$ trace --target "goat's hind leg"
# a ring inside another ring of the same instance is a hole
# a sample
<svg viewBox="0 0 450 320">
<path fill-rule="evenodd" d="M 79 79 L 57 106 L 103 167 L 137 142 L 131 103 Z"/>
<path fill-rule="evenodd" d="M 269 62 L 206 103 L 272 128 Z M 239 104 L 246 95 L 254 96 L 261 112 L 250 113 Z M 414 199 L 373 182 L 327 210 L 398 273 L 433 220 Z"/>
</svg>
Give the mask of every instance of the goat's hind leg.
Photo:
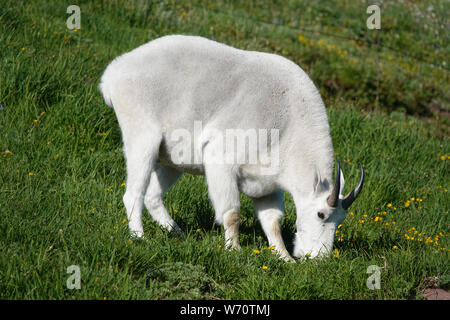
<svg viewBox="0 0 450 320">
<path fill-rule="evenodd" d="M 124 151 L 126 159 L 127 174 L 126 191 L 123 199 L 126 210 L 129 223 L 129 227 L 132 237 L 143 237 L 142 213 L 145 193 L 150 180 L 151 173 L 158 154 L 162 136 L 160 132 L 155 130 L 144 129 L 139 131 L 134 131 L 130 134 L 127 132 L 123 132 L 124 142 Z"/>
<path fill-rule="evenodd" d="M 151 174 L 150 182 L 145 197 L 144 202 L 147 209 L 154 220 L 160 225 L 170 231 L 174 230 L 177 231 L 181 231 L 179 227 L 166 210 L 163 200 L 164 195 L 171 185 L 175 183 L 182 173 L 172 168 L 163 166 L 158 166 Z"/>
<path fill-rule="evenodd" d="M 223 224 L 225 232 L 225 244 L 227 249 L 240 249 L 239 236 L 240 210 L 240 204 L 238 187 L 236 181 L 236 177 L 231 166 L 210 164 L 205 166 L 206 178 L 208 186 L 208 192 L 214 208 L 216 220 L 219 224 Z"/>
</svg>

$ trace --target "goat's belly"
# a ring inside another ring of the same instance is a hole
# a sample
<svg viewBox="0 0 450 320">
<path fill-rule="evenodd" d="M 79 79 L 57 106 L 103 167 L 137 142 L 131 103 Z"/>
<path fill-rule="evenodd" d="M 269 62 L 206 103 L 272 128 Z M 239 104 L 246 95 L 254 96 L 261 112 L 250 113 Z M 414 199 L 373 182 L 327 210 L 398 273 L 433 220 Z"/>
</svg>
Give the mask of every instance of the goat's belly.
<svg viewBox="0 0 450 320">
<path fill-rule="evenodd" d="M 159 152 L 158 163 L 160 165 L 171 167 L 181 172 L 199 175 L 204 175 L 205 172 L 202 154 L 196 154 L 194 148 L 187 144 L 177 145 L 166 140 L 161 145 Z M 258 198 L 269 194 L 279 190 L 279 186 L 275 182 L 277 176 L 268 174 L 267 167 L 265 168 L 259 165 L 241 164 L 239 167 L 237 179 L 239 190 L 248 196 Z"/>
<path fill-rule="evenodd" d="M 204 168 L 202 165 L 184 164 L 176 164 L 172 162 L 168 161 L 164 161 L 166 160 L 160 158 L 158 162 L 159 165 L 170 167 L 175 169 L 181 172 L 186 173 L 197 175 L 204 175 Z"/>
<path fill-rule="evenodd" d="M 279 190 L 273 183 L 269 183 L 265 181 L 257 179 L 242 179 L 242 178 L 238 180 L 238 186 L 240 191 L 246 195 L 251 197 L 258 198 L 265 196 Z"/>
<path fill-rule="evenodd" d="M 279 190 L 279 186 L 277 185 L 275 176 L 265 175 L 261 175 L 260 173 L 261 168 L 258 166 L 254 166 L 244 165 L 240 167 L 238 179 L 238 186 L 240 191 L 245 194 L 251 197 L 257 198 L 265 196 Z"/>
<path fill-rule="evenodd" d="M 196 157 L 194 152 L 190 148 L 190 146 L 186 146 L 186 148 L 175 147 L 167 143 L 163 143 L 160 148 L 159 152 L 158 163 L 160 165 L 171 167 L 181 172 L 193 174 L 200 175 L 204 174 L 204 167 L 202 162 Z"/>
</svg>

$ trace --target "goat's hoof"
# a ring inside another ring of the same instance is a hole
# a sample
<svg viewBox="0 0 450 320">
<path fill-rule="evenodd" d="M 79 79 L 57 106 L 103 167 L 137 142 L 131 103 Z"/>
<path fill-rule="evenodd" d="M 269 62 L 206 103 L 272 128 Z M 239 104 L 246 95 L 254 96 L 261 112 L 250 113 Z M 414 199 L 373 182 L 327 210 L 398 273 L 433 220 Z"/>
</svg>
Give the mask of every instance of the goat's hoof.
<svg viewBox="0 0 450 320">
<path fill-rule="evenodd" d="M 286 262 L 291 263 L 296 263 L 296 260 L 293 258 L 289 256 L 290 257 L 285 257 L 282 259 Z"/>
<path fill-rule="evenodd" d="M 139 239 L 143 238 L 144 234 L 144 232 L 142 231 L 131 231 L 131 236 L 130 234 L 131 239 Z"/>
<path fill-rule="evenodd" d="M 279 257 L 286 262 L 291 263 L 296 263 L 296 260 L 292 257 L 289 255 L 284 255 Z"/>
<path fill-rule="evenodd" d="M 186 236 L 186 234 L 178 227 L 179 228 L 174 228 L 169 232 L 173 235 L 178 238 L 185 238 Z"/>
<path fill-rule="evenodd" d="M 228 244 L 230 245 L 226 245 L 225 248 L 228 251 L 234 251 L 232 250 L 240 251 L 241 249 L 241 248 L 240 244 Z"/>
</svg>

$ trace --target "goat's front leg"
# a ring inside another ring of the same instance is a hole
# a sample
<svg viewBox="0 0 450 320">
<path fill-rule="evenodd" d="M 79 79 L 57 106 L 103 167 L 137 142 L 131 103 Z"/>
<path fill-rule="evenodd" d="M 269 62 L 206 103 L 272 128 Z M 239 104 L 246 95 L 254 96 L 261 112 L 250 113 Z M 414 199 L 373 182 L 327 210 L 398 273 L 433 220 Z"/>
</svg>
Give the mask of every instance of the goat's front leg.
<svg viewBox="0 0 450 320">
<path fill-rule="evenodd" d="M 223 224 L 225 232 L 225 245 L 227 249 L 240 249 L 239 236 L 240 209 L 239 192 L 236 180 L 236 176 L 233 172 L 233 167 L 228 165 L 212 164 L 205 164 L 205 173 L 208 186 L 209 195 L 215 210 L 215 216 L 216 220 L 219 224 Z"/>
<path fill-rule="evenodd" d="M 268 239 L 269 246 L 274 246 L 276 251 L 283 260 L 290 262 L 296 261 L 291 257 L 284 244 L 281 233 L 281 225 L 280 223 L 283 216 L 283 205 L 282 192 L 276 192 L 260 198 L 253 198 L 254 207 L 263 229 Z"/>
</svg>

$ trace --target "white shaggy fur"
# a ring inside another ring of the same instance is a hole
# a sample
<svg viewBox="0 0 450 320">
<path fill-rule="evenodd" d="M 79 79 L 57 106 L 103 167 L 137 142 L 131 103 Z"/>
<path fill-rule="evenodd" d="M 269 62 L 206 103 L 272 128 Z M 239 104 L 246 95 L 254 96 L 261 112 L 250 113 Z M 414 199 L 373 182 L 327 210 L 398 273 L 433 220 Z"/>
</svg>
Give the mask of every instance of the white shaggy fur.
<svg viewBox="0 0 450 320">
<path fill-rule="evenodd" d="M 342 208 L 329 208 L 326 200 L 332 189 L 333 149 L 328 121 L 324 105 L 318 91 L 306 73 L 294 63 L 278 55 L 241 50 L 200 37 L 174 35 L 159 38 L 120 56 L 110 63 L 101 79 L 100 88 L 106 103 L 114 109 L 122 132 L 127 168 L 127 185 L 124 201 L 131 231 L 134 236 L 143 236 L 141 216 L 144 203 L 156 222 L 170 230 L 179 228 L 165 208 L 162 199 L 165 192 L 178 178 L 182 172 L 205 174 L 217 222 L 224 225 L 227 245 L 239 249 L 238 231 L 239 219 L 239 190 L 253 198 L 256 212 L 270 243 L 285 260 L 293 261 L 284 245 L 280 230 L 280 222 L 283 215 L 282 190 L 292 194 L 297 210 L 297 228 L 294 256 L 313 256 L 331 251 L 336 227 L 346 215 Z M 270 175 L 262 174 L 260 165 L 238 164 L 217 164 L 208 162 L 215 152 L 220 152 L 217 134 L 231 128 L 248 129 L 277 129 L 279 133 L 278 145 L 272 147 L 279 153 L 278 170 Z M 171 138 L 178 128 L 183 128 L 193 135 L 194 148 L 203 152 L 203 161 L 179 163 L 173 162 L 173 154 L 178 142 Z M 194 132 L 194 121 L 202 122 L 202 132 Z M 327 216 L 324 220 L 317 218 L 317 212 L 322 212 Z"/>
</svg>

